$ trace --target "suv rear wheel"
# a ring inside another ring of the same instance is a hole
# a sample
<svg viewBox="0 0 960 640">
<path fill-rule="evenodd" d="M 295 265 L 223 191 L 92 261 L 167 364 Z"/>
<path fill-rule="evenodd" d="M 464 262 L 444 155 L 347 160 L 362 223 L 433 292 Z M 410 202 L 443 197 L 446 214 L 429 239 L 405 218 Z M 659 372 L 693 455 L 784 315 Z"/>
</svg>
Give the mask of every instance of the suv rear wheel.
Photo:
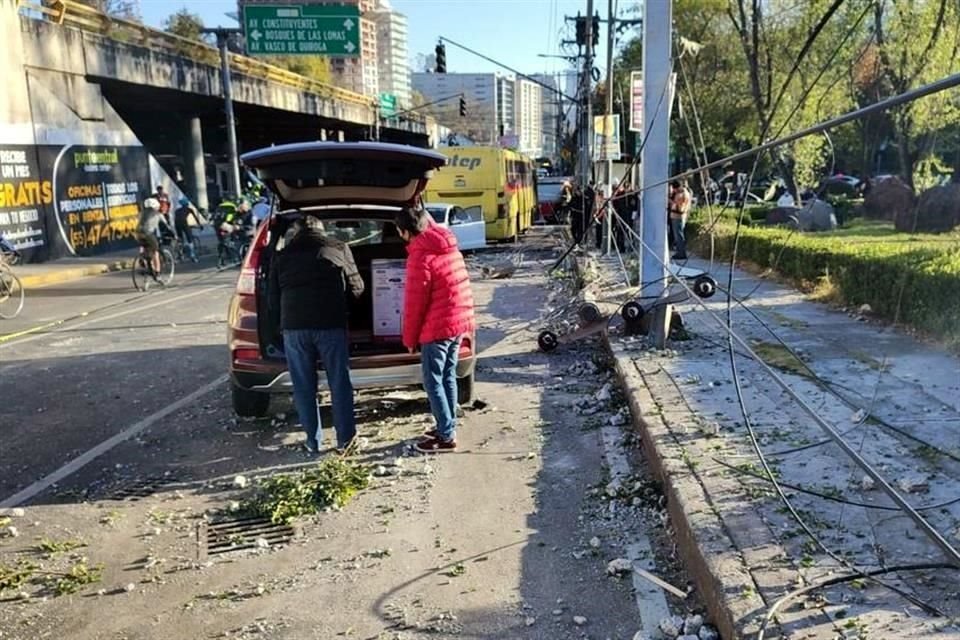
<svg viewBox="0 0 960 640">
<path fill-rule="evenodd" d="M 458 405 L 466 405 L 472 403 L 475 397 L 474 390 L 475 373 L 471 372 L 468 376 L 457 379 L 458 401 Z"/>
<path fill-rule="evenodd" d="M 232 401 L 234 412 L 241 417 L 263 417 L 267 415 L 270 403 L 270 394 L 266 393 L 262 393 L 241 388 L 234 383 L 231 383 Z"/>
</svg>

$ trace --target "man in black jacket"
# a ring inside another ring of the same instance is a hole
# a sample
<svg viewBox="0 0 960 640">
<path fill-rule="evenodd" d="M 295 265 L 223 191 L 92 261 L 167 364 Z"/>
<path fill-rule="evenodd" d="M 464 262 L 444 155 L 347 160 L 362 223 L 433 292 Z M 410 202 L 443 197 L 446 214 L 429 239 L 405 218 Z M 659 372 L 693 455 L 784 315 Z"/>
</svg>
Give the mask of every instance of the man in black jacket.
<svg viewBox="0 0 960 640">
<path fill-rule="evenodd" d="M 294 391 L 294 402 L 307 438 L 305 447 L 310 454 L 318 452 L 321 438 L 319 410 L 317 404 L 318 358 L 323 364 L 331 394 L 338 449 L 343 450 L 356 434 L 353 400 L 353 391 L 349 371 L 349 343 L 347 329 L 348 302 L 347 291 L 357 298 L 363 293 L 364 285 L 349 247 L 339 240 L 324 235 L 322 224 L 310 215 L 295 222 L 286 237 L 290 239 L 276 255 L 271 273 L 272 283 L 270 288 L 273 308 L 279 307 L 285 354 Z"/>
</svg>

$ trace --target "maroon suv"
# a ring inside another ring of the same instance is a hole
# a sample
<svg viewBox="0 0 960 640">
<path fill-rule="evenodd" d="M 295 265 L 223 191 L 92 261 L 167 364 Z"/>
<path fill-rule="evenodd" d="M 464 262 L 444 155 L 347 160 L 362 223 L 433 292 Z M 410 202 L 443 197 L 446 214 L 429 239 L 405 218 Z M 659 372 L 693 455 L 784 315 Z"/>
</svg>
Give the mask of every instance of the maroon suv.
<svg viewBox="0 0 960 640">
<path fill-rule="evenodd" d="M 244 154 L 241 161 L 259 176 L 275 196 L 274 212 L 259 228 L 244 262 L 228 312 L 228 339 L 233 408 L 240 416 L 264 416 L 269 412 L 271 394 L 293 392 L 284 357 L 278 310 L 268 306 L 272 256 L 283 249 L 286 231 L 294 220 L 302 216 L 314 216 L 323 223 L 325 233 L 348 243 L 365 283 L 365 293 L 358 299 L 350 299 L 349 319 L 351 379 L 355 388 L 384 388 L 422 384 L 419 354 L 408 354 L 399 335 L 386 335 L 373 326 L 374 297 L 378 295 L 371 277 L 373 260 L 392 260 L 395 267 L 406 258 L 406 249 L 392 221 L 397 208 L 418 201 L 434 169 L 446 164 L 445 156 L 426 150 L 396 144 L 317 142 L 275 146 Z M 472 334 L 463 340 L 457 374 L 461 403 L 468 403 L 473 397 L 475 338 Z M 322 365 L 318 365 L 321 389 L 327 385 Z"/>
</svg>

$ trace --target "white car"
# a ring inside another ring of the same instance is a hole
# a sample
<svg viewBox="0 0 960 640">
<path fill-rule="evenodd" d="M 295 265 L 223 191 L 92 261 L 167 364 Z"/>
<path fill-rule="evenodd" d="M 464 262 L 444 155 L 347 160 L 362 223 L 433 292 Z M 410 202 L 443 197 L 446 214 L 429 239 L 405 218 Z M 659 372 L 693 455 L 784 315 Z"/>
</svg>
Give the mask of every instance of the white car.
<svg viewBox="0 0 960 640">
<path fill-rule="evenodd" d="M 482 207 L 478 205 L 466 208 L 456 205 L 441 203 L 427 203 L 423 206 L 436 222 L 451 229 L 456 237 L 459 249 L 463 251 L 479 249 L 486 247 L 485 225 L 482 214 Z"/>
</svg>

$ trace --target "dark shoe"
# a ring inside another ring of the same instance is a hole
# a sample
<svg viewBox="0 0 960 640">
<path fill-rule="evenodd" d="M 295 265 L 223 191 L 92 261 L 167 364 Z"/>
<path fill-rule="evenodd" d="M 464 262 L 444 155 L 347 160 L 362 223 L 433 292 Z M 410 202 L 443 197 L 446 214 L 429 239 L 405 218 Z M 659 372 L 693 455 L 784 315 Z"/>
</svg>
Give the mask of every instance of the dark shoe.
<svg viewBox="0 0 960 640">
<path fill-rule="evenodd" d="M 686 260 L 688 259 L 686 255 L 674 254 L 671 259 L 674 260 Z"/>
<path fill-rule="evenodd" d="M 421 435 L 418 439 L 419 442 L 424 442 L 428 440 L 437 439 L 439 435 L 437 429 L 435 428 L 428 431 Z"/>
<path fill-rule="evenodd" d="M 451 452 L 456 450 L 457 445 L 455 439 L 445 440 L 438 437 L 418 442 L 415 446 L 416 450 L 425 453 L 434 453 Z"/>
<path fill-rule="evenodd" d="M 302 444 L 302 449 L 309 455 L 317 455 L 319 452 L 318 446 L 314 445 L 306 442 Z"/>
</svg>

